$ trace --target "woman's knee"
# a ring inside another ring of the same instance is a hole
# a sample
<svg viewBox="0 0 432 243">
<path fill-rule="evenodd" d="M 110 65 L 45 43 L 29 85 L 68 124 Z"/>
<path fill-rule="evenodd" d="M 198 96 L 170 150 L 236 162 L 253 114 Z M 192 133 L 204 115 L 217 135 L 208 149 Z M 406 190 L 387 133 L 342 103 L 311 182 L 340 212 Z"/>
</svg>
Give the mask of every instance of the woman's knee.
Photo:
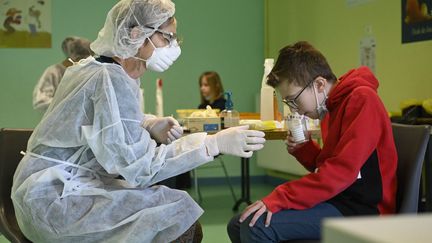
<svg viewBox="0 0 432 243">
<path fill-rule="evenodd" d="M 180 237 L 170 243 L 190 242 L 195 243 L 201 243 L 203 236 L 203 234 L 201 226 L 199 222 L 197 220 L 187 231 L 183 233 Z"/>
</svg>

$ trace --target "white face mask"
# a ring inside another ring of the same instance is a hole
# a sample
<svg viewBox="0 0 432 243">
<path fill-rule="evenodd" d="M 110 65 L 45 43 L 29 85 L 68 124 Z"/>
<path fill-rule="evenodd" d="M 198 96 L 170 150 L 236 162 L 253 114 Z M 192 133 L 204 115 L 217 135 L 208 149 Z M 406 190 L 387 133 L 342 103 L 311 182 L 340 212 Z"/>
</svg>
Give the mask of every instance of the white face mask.
<svg viewBox="0 0 432 243">
<path fill-rule="evenodd" d="M 148 38 L 149 41 L 154 48 L 152 55 L 146 60 L 138 57 L 133 57 L 136 59 L 146 62 L 146 68 L 153 71 L 158 72 L 163 72 L 167 70 L 180 55 L 181 54 L 181 50 L 176 40 L 173 41 L 170 45 L 163 47 L 155 47 L 155 46 L 152 41 Z"/>
<path fill-rule="evenodd" d="M 323 90 L 324 94 L 324 98 L 320 105 L 320 102 L 319 104 L 316 88 L 314 84 L 314 92 L 316 100 L 317 106 L 317 112 L 319 120 L 322 120 L 328 111 L 328 110 L 325 103 L 328 97 L 325 89 Z"/>
</svg>

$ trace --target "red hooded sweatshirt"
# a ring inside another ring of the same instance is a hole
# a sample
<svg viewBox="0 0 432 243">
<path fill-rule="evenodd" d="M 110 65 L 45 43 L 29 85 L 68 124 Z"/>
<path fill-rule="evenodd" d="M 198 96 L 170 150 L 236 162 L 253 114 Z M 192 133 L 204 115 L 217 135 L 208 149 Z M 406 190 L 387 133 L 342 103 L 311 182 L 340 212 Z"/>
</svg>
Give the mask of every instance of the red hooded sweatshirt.
<svg viewBox="0 0 432 243">
<path fill-rule="evenodd" d="M 273 192 L 264 198 L 263 202 L 272 213 L 287 209 L 307 209 L 323 202 L 331 203 L 344 215 L 390 214 L 395 212 L 397 154 L 394 143 L 391 124 L 388 114 L 377 93 L 378 81 L 367 67 L 361 67 L 350 71 L 341 77 L 330 93 L 326 103 L 329 111 L 322 123 L 322 134 L 324 145 L 322 149 L 313 141 L 309 141 L 295 151 L 293 155 L 311 173 L 299 179 L 285 183 L 275 188 Z"/>
</svg>

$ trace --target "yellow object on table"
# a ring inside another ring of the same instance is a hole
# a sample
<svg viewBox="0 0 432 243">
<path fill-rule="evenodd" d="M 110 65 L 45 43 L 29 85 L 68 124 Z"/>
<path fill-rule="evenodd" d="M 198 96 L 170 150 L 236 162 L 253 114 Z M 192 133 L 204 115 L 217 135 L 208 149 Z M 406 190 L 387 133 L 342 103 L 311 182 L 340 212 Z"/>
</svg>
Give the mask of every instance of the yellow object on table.
<svg viewBox="0 0 432 243">
<path fill-rule="evenodd" d="M 270 130 L 279 129 L 283 128 L 283 124 L 281 122 L 275 121 L 270 120 L 270 121 L 253 120 L 249 120 L 245 119 L 247 120 L 240 120 L 240 125 L 249 125 L 249 129 L 254 130 L 262 130 L 262 131 L 266 130 Z"/>
<path fill-rule="evenodd" d="M 178 120 L 179 119 L 183 119 L 190 116 L 195 112 L 204 112 L 207 110 L 205 109 L 177 109 L 176 111 Z M 214 109 L 212 110 L 216 112 L 217 115 L 220 111 L 219 109 Z"/>
<path fill-rule="evenodd" d="M 425 111 L 430 115 L 432 115 L 432 98 L 428 98 L 430 99 L 427 99 L 422 102 L 422 106 Z"/>
</svg>

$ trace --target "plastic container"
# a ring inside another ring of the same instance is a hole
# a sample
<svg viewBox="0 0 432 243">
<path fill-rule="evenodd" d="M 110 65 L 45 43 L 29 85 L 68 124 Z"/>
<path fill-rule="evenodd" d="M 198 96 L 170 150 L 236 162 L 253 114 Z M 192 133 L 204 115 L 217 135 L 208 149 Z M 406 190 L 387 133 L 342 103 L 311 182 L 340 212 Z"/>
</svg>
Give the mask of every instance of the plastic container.
<svg viewBox="0 0 432 243">
<path fill-rule="evenodd" d="M 268 74 L 270 73 L 273 67 L 274 63 L 274 59 L 270 58 L 266 58 L 264 64 L 264 74 L 262 79 L 262 83 L 260 95 L 260 118 L 262 121 L 273 120 L 275 119 L 274 114 L 275 114 L 274 99 L 275 94 L 274 93 L 274 88 L 266 84 Z"/>
<path fill-rule="evenodd" d="M 220 112 L 220 115 L 219 115 L 221 123 L 221 127 L 222 129 L 236 126 L 239 126 L 240 116 L 239 112 L 233 109 L 232 94 L 230 91 L 223 93 L 227 96 L 226 105 L 225 104 L 226 109 Z"/>
<path fill-rule="evenodd" d="M 287 127 L 293 137 L 295 142 L 298 143 L 303 143 L 309 140 L 309 137 L 307 129 L 307 125 L 308 119 L 304 116 L 297 113 L 293 113 L 295 114 L 288 115 L 286 119 L 286 121 Z"/>
</svg>

